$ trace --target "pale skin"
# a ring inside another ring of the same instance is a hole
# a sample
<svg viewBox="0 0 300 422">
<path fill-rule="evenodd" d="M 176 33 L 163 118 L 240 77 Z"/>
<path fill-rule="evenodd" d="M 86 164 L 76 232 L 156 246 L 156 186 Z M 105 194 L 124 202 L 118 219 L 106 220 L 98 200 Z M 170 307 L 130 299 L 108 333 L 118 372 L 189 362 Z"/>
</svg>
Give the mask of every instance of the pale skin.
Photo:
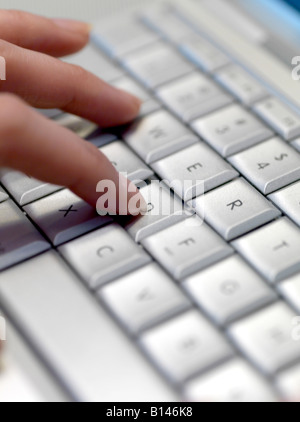
<svg viewBox="0 0 300 422">
<path fill-rule="evenodd" d="M 128 181 L 119 181 L 119 174 L 107 158 L 95 147 L 68 130 L 59 126 L 41 115 L 32 108 L 59 108 L 95 122 L 102 128 L 124 124 L 131 121 L 137 116 L 141 103 L 136 97 L 112 87 L 79 67 L 64 63 L 57 58 L 79 51 L 88 43 L 90 28 L 88 24 L 76 21 L 64 20 L 54 20 L 16 11 L 0 10 L 0 56 L 5 57 L 7 80 L 0 83 L 0 166 L 15 169 L 40 180 L 66 187 L 95 207 L 99 196 L 95 189 L 100 180 L 112 180 L 118 189 L 128 190 L 128 204 L 136 194 L 135 203 L 142 213 L 147 206 L 136 188 Z"/>
</svg>

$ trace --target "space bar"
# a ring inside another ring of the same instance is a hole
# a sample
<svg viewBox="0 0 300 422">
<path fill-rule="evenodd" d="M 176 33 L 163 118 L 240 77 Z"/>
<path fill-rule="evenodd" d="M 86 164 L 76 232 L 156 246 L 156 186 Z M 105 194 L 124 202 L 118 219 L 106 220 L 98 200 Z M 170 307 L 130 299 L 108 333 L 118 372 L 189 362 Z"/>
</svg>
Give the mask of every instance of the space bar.
<svg viewBox="0 0 300 422">
<path fill-rule="evenodd" d="M 56 253 L 52 251 L 0 274 L 0 305 L 9 318 L 16 324 L 48 366 L 75 401 L 88 402 L 117 401 L 174 401 L 178 400 L 135 347 L 94 299 Z"/>
</svg>

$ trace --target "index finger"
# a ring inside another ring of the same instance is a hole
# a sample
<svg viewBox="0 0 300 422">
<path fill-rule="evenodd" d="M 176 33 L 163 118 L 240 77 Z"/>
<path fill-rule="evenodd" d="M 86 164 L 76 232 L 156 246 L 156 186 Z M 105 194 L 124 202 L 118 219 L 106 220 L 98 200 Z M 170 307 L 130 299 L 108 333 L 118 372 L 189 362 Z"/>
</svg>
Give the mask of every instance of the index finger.
<svg viewBox="0 0 300 422">
<path fill-rule="evenodd" d="M 40 108 L 59 108 L 70 113 L 75 114 L 92 121 L 103 127 L 115 126 L 127 123 L 137 116 L 141 101 L 132 95 L 116 89 L 80 67 L 65 63 L 57 59 L 38 52 L 28 50 L 0 40 L 0 56 L 3 56 L 6 62 L 6 70 L 7 80 L 0 82 L 0 91 L 14 93 L 26 100 L 30 105 Z"/>
</svg>

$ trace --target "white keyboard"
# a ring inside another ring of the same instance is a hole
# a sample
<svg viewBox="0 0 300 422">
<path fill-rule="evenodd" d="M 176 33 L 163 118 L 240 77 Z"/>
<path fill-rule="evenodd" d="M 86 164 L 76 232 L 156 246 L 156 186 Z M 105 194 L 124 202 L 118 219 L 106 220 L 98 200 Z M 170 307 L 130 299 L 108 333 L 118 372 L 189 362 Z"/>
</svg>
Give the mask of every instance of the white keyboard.
<svg viewBox="0 0 300 422">
<path fill-rule="evenodd" d="M 192 28 L 177 11 L 168 8 L 162 10 L 104 24 L 94 29 L 92 46 L 66 61 L 82 65 L 115 86 L 128 90 L 142 98 L 143 102 L 139 118 L 129 127 L 103 133 L 88 122 L 54 111 L 49 116 L 95 144 L 105 153 L 120 171 L 126 171 L 132 180 L 146 180 L 148 184 L 140 190 L 150 205 L 148 213 L 139 219 L 100 217 L 85 203 L 61 187 L 46 185 L 17 172 L 2 172 L 0 195 L 0 305 L 74 401 L 106 400 L 106 389 L 116 389 L 116 400 L 147 400 L 147 387 L 156 387 L 157 373 L 166 380 L 164 394 L 171 400 L 214 401 L 255 401 L 300 400 L 300 340 L 295 339 L 293 321 L 300 313 L 300 143 L 300 117 L 206 37 Z M 166 189 L 152 201 L 148 194 L 154 180 L 164 180 Z M 127 396 L 126 386 L 129 380 L 142 386 L 139 398 Z M 163 202 L 174 204 L 170 215 L 159 215 L 153 211 L 163 208 Z M 111 377 L 106 367 L 113 364 L 118 368 L 119 378 Z M 194 210 L 194 215 L 182 215 L 183 200 Z M 182 182 L 174 185 L 171 194 L 167 187 L 175 180 Z M 182 189 L 183 182 L 189 180 L 189 189 Z M 144 366 L 145 357 L 150 361 Z"/>
</svg>

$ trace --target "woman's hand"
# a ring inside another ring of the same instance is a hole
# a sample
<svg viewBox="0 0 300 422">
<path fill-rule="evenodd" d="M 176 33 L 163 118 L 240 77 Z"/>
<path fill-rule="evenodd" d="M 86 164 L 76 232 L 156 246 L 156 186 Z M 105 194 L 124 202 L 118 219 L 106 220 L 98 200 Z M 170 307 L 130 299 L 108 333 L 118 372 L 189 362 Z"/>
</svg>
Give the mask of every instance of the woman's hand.
<svg viewBox="0 0 300 422">
<path fill-rule="evenodd" d="M 128 189 L 128 203 L 133 196 L 137 195 L 141 209 L 145 209 L 145 203 L 138 191 L 129 181 L 120 179 L 117 171 L 107 158 L 94 146 L 78 137 L 68 130 L 57 125 L 33 110 L 31 106 L 41 108 L 59 108 L 67 112 L 76 114 L 92 121 L 103 127 L 107 127 L 127 123 L 135 118 L 140 108 L 140 101 L 131 95 L 110 86 L 93 75 L 79 67 L 67 64 L 55 58 L 76 52 L 86 45 L 89 39 L 89 25 L 77 21 L 53 20 L 21 12 L 0 10 L 0 54 L 6 61 L 6 81 L 0 81 L 0 166 L 16 169 L 43 181 L 67 187 L 92 205 L 96 205 L 99 196 L 96 192 L 96 186 L 100 180 L 112 180 L 118 189 Z M 137 211 L 128 209 L 129 213 Z"/>
</svg>

